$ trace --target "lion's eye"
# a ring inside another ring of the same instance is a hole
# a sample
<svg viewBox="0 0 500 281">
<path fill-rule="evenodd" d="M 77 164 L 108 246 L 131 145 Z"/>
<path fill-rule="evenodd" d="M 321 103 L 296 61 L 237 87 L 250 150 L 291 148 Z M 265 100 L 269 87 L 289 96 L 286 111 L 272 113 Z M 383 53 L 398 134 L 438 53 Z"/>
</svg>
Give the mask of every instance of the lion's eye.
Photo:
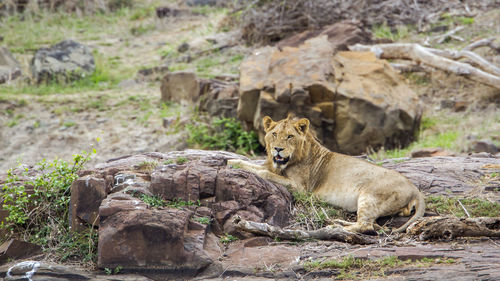
<svg viewBox="0 0 500 281">
<path fill-rule="evenodd" d="M 288 135 L 288 139 L 290 139 L 294 137 L 293 135 Z"/>
<path fill-rule="evenodd" d="M 277 134 L 274 132 L 271 134 L 275 137 L 277 137 Z"/>
</svg>

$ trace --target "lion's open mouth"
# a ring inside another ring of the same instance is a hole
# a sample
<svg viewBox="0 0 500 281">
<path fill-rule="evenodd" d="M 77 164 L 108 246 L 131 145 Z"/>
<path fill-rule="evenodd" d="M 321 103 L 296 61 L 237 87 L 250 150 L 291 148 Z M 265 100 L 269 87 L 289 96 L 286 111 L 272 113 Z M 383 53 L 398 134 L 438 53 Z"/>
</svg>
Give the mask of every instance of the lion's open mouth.
<svg viewBox="0 0 500 281">
<path fill-rule="evenodd" d="M 278 155 L 277 155 L 273 157 L 273 160 L 276 164 L 283 165 L 287 163 L 289 161 L 290 157 L 282 157 Z"/>
</svg>

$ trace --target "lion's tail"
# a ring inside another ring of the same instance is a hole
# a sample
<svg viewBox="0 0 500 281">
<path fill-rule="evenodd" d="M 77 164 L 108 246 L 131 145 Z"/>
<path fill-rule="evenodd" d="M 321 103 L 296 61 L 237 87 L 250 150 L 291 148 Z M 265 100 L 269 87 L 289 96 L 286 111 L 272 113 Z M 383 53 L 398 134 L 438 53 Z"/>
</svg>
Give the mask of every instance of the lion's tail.
<svg viewBox="0 0 500 281">
<path fill-rule="evenodd" d="M 422 192 L 418 192 L 419 195 L 414 216 L 412 217 L 402 226 L 392 231 L 398 233 L 405 232 L 409 225 L 416 221 L 418 218 L 423 217 L 423 216 L 425 212 L 425 200 L 424 196 Z"/>
</svg>

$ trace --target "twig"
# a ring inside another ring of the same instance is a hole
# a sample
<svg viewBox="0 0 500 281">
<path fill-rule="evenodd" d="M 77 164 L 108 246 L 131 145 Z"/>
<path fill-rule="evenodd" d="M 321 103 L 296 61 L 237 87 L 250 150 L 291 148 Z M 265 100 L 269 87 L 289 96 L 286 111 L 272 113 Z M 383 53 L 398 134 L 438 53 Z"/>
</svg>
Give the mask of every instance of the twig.
<svg viewBox="0 0 500 281">
<path fill-rule="evenodd" d="M 471 216 L 465 207 L 460 200 L 457 200 L 460 206 L 461 206 L 468 218 L 471 218 Z"/>
</svg>

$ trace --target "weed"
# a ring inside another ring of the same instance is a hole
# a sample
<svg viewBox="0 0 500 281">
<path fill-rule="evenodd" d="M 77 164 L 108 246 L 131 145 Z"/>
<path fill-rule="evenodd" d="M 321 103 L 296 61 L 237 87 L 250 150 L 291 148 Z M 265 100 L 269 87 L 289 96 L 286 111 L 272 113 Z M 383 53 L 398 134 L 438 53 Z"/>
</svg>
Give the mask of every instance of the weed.
<svg viewBox="0 0 500 281">
<path fill-rule="evenodd" d="M 408 36 L 409 34 L 410 28 L 407 26 L 399 26 L 393 31 L 388 25 L 384 23 L 385 24 L 374 26 L 372 31 L 375 37 L 380 38 L 384 38 L 389 39 L 393 41 L 397 41 Z"/>
<path fill-rule="evenodd" d="M 191 219 L 194 221 L 202 224 L 209 225 L 211 223 L 212 219 L 209 217 L 195 217 Z"/>
<path fill-rule="evenodd" d="M 228 233 L 224 234 L 224 235 L 220 237 L 220 242 L 224 244 L 227 244 L 231 242 L 239 240 L 238 238 L 230 234 L 226 234 Z"/>
<path fill-rule="evenodd" d="M 252 154 L 257 151 L 260 145 L 256 133 L 252 131 L 250 133 L 243 130 L 240 122 L 233 118 L 221 118 L 213 120 L 211 126 L 202 123 L 196 124 L 189 124 L 186 126 L 189 133 L 187 141 L 189 145 L 198 145 L 206 149 L 220 149 L 234 151 L 247 154 Z"/>
<path fill-rule="evenodd" d="M 174 163 L 174 160 L 172 159 L 170 159 L 163 162 L 164 165 L 169 165 Z"/>
<path fill-rule="evenodd" d="M 159 196 L 152 196 L 144 194 L 142 194 L 139 198 L 148 205 L 153 208 L 159 208 L 167 206 L 167 202 L 164 200 Z"/>
<path fill-rule="evenodd" d="M 72 121 L 67 121 L 63 123 L 63 126 L 67 128 L 72 127 L 76 125 L 76 122 Z"/>
<path fill-rule="evenodd" d="M 130 29 L 130 32 L 132 35 L 137 37 L 145 34 L 157 28 L 156 27 L 154 24 L 140 24 L 137 26 L 135 26 Z"/>
<path fill-rule="evenodd" d="M 201 203 L 198 199 L 196 202 L 192 201 L 185 201 L 179 198 L 176 198 L 166 203 L 166 206 L 174 208 L 181 209 L 188 206 L 201 206 Z"/>
<path fill-rule="evenodd" d="M 189 160 L 185 157 L 178 157 L 176 160 L 176 164 L 181 165 L 187 162 Z"/>
<path fill-rule="evenodd" d="M 122 266 L 117 266 L 117 267 L 113 269 L 109 268 L 104 268 L 104 272 L 108 275 L 119 274 L 123 268 Z"/>
<path fill-rule="evenodd" d="M 460 206 L 459 199 L 462 204 L 467 210 L 472 217 L 496 217 L 500 216 L 500 204 L 495 202 L 491 202 L 487 200 L 478 198 L 469 198 L 461 199 L 453 197 L 439 196 L 428 196 L 426 199 L 427 208 L 435 211 L 439 214 L 450 214 L 460 218 L 466 217 L 464 209 Z"/>
<path fill-rule="evenodd" d="M 68 214 L 71 184 L 78 177 L 77 173 L 96 151 L 74 154 L 72 163 L 57 159 L 50 162 L 43 160 L 36 164 L 33 169 L 25 168 L 21 170 L 21 176 L 12 169 L 8 170 L 6 180 L 2 187 L 1 199 L 3 200 L 3 208 L 10 213 L 1 223 L 0 227 L 10 231 L 11 235 L 24 237 L 26 241 L 40 245 L 44 251 L 54 256 L 58 260 L 62 261 L 73 259 L 91 263 L 96 263 L 97 233 L 92 230 L 82 233 L 72 233 L 68 224 Z M 31 176 L 34 172 L 35 176 Z"/>
</svg>

